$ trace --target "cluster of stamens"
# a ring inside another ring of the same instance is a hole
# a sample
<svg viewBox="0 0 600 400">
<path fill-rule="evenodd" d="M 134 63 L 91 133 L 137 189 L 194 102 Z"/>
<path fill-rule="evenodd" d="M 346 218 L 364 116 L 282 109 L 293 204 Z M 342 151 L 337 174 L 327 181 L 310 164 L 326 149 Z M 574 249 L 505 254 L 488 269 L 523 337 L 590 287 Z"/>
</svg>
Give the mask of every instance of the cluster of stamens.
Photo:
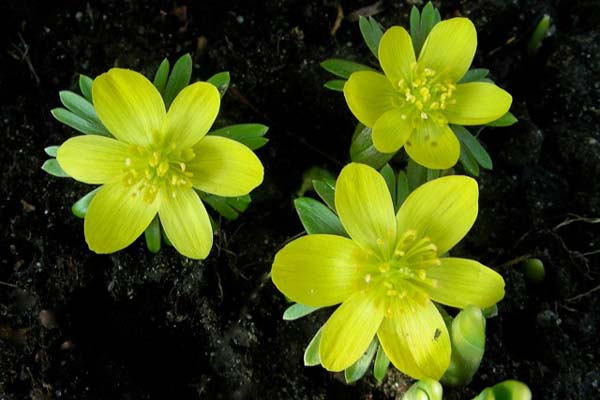
<svg viewBox="0 0 600 400">
<path fill-rule="evenodd" d="M 161 190 L 166 194 L 174 198 L 179 190 L 191 188 L 192 184 L 191 180 L 193 173 L 187 170 L 186 163 L 195 158 L 195 152 L 190 148 L 179 151 L 174 144 L 166 148 L 134 145 L 129 148 L 129 156 L 124 159 L 123 184 L 128 187 L 135 186 L 133 196 L 141 196 L 145 202 L 152 203 Z"/>
</svg>

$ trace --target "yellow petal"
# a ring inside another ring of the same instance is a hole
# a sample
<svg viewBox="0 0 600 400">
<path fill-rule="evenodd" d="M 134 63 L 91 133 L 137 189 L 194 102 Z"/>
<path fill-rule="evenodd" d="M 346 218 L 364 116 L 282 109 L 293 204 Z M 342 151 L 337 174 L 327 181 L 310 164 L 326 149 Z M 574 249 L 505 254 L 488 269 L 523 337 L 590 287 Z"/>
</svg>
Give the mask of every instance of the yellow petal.
<svg viewBox="0 0 600 400">
<path fill-rule="evenodd" d="M 97 253 L 111 253 L 125 248 L 143 233 L 157 213 L 160 202 L 156 200 L 150 204 L 146 203 L 141 195 L 135 195 L 136 186 L 126 187 L 120 182 L 103 185 L 93 198 L 89 206 L 84 223 L 84 231 L 86 240 L 90 249 Z"/>
<path fill-rule="evenodd" d="M 196 156 L 187 166 L 189 171 L 193 173 L 192 180 L 193 186 L 205 192 L 223 196 L 239 196 L 247 194 L 263 182 L 264 171 L 261 161 L 248 147 L 236 141 L 222 137 L 209 135 L 203 138 L 194 148 Z"/>
<path fill-rule="evenodd" d="M 423 305 L 405 301 L 399 312 L 394 313 L 393 317 L 384 319 L 378 332 L 378 337 L 382 347 L 394 366 L 404 373 L 416 379 L 430 378 L 438 381 L 446 370 L 450 362 L 451 348 L 449 336 L 446 326 L 438 310 L 432 302 L 428 301 Z"/>
<path fill-rule="evenodd" d="M 477 33 L 474 25 L 468 18 L 452 18 L 436 24 L 429 34 L 424 44 L 418 59 L 418 63 L 421 68 L 430 68 L 443 77 L 457 82 L 468 70 L 474 57 L 477 45 Z"/>
<path fill-rule="evenodd" d="M 411 79 L 411 66 L 416 60 L 415 54 L 410 36 L 404 28 L 397 26 L 393 26 L 384 33 L 379 43 L 378 56 L 381 66 L 385 74 L 393 85 L 397 85 L 400 80 L 404 79 L 405 81 Z"/>
<path fill-rule="evenodd" d="M 459 159 L 460 153 L 460 143 L 455 135 L 447 124 L 439 124 L 429 119 L 421 122 L 412 132 L 411 136 L 405 145 L 405 150 L 412 159 L 419 164 L 431 169 L 447 169 L 453 167 Z"/>
<path fill-rule="evenodd" d="M 366 165 L 357 163 L 351 163 L 342 170 L 337 180 L 335 194 L 335 203 L 341 222 L 352 239 L 359 244 L 362 248 L 383 256 L 389 256 L 394 249 L 396 237 L 396 220 L 394 216 L 394 208 L 389 190 L 382 176 L 374 169 Z"/>
<path fill-rule="evenodd" d="M 397 151 L 403 146 L 410 136 L 412 131 L 412 124 L 409 118 L 398 109 L 392 109 L 381 116 L 376 122 L 372 131 L 372 138 L 375 148 L 382 153 L 393 153 Z"/>
<path fill-rule="evenodd" d="M 397 213 L 398 227 L 399 233 L 411 229 L 416 230 L 418 237 L 428 236 L 438 249 L 438 254 L 443 254 L 449 250 L 465 236 L 472 226 L 477 216 L 478 208 L 478 185 L 474 179 L 464 176 L 453 175 L 436 179 L 424 184 L 410 194 Z"/>
<path fill-rule="evenodd" d="M 178 252 L 189 258 L 196 259 L 203 259 L 207 257 L 212 247 L 213 241 L 213 233 L 209 218 L 205 208 L 201 200 L 193 189 L 177 191 L 175 197 L 165 197 L 159 210 L 159 215 L 161 223 L 168 238 Z"/>
<path fill-rule="evenodd" d="M 453 96 L 456 103 L 448 105 L 445 111 L 445 115 L 449 122 L 453 124 L 466 125 L 481 125 L 496 120 L 505 114 L 510 108 L 512 101 L 512 96 L 504 90 L 493 84 L 484 82 L 470 82 L 472 83 L 459 84 Z"/>
<path fill-rule="evenodd" d="M 355 363 L 363 354 L 373 339 L 383 319 L 383 312 L 378 305 L 374 295 L 368 292 L 360 291 L 348 298 L 331 316 L 323 327 L 319 349 L 321 363 L 328 371 L 341 371 Z"/>
<path fill-rule="evenodd" d="M 82 182 L 90 184 L 101 184 L 115 181 L 120 179 L 122 175 L 122 171 L 125 166 L 125 161 L 128 156 L 128 145 L 111 138 L 95 135 L 87 135 L 73 137 L 64 142 L 59 148 L 57 152 L 57 159 L 62 169 L 75 179 Z"/>
<path fill-rule="evenodd" d="M 294 301 L 308 306 L 321 307 L 334 305 L 344 301 L 359 288 L 359 282 L 364 279 L 364 274 L 360 273 L 359 267 L 364 262 L 366 255 L 362 249 L 350 239 L 341 236 L 318 234 L 313 234 L 296 239 L 288 244 L 276 254 L 272 268 L 272 279 L 275 285 L 281 292 Z"/>
<path fill-rule="evenodd" d="M 393 107 L 393 101 L 397 96 L 396 92 L 388 80 L 383 74 L 371 71 L 360 71 L 352 74 L 344 86 L 344 95 L 347 103 L 352 113 L 360 122 L 369 127 L 373 127 L 377 119 L 387 111 Z"/>
<path fill-rule="evenodd" d="M 481 308 L 489 307 L 501 300 L 504 296 L 504 280 L 497 272 L 473 260 L 458 258 L 441 258 L 442 265 L 433 267 L 427 269 L 427 277 L 436 280 L 438 285 L 434 288 L 424 287 L 434 301 L 453 307 L 462 308 L 471 305 Z"/>
<path fill-rule="evenodd" d="M 218 113 L 220 105 L 220 96 L 218 91 L 214 85 L 206 82 L 196 82 L 182 90 L 177 96 L 170 107 L 163 127 L 168 143 L 174 143 L 179 148 L 187 148 L 196 144 L 208 132 L 214 121 Z"/>
<path fill-rule="evenodd" d="M 160 132 L 165 116 L 165 107 L 161 95 L 150 81 L 142 75 L 132 70 L 113 68 L 95 79 L 92 86 L 94 106 L 100 119 L 105 126 L 117 139 L 131 144 L 148 145 Z"/>
</svg>

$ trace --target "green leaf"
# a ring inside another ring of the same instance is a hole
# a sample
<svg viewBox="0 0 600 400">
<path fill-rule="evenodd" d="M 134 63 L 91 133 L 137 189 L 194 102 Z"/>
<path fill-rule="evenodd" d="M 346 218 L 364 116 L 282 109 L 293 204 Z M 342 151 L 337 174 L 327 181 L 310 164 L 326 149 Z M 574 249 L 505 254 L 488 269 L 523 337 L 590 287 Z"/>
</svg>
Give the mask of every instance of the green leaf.
<svg viewBox="0 0 600 400">
<path fill-rule="evenodd" d="M 90 203 L 93 198 L 100 189 L 100 186 L 85 195 L 78 200 L 72 205 L 71 210 L 74 215 L 79 218 L 85 218 Z"/>
<path fill-rule="evenodd" d="M 68 91 L 61 91 L 59 94 L 61 101 L 68 110 L 80 117 L 86 120 L 96 128 L 99 132 L 103 132 L 103 135 L 108 136 L 110 135 L 99 119 L 93 105 L 83 97 L 75 93 Z"/>
<path fill-rule="evenodd" d="M 60 122 L 80 132 L 85 134 L 89 134 L 105 136 L 110 136 L 110 133 L 102 126 L 87 120 L 64 108 L 56 108 L 51 111 L 52 116 Z"/>
<path fill-rule="evenodd" d="M 485 318 L 488 319 L 496 317 L 498 314 L 498 309 L 497 304 L 495 304 L 491 306 L 483 309 L 481 310 Z"/>
<path fill-rule="evenodd" d="M 528 53 L 532 54 L 536 53 L 541 46 L 542 42 L 548 35 L 549 30 L 551 21 L 551 17 L 547 14 L 544 14 L 537 24 L 528 42 Z"/>
<path fill-rule="evenodd" d="M 163 97 L 167 110 L 179 92 L 189 84 L 192 72 L 192 59 L 190 54 L 185 54 L 177 60 L 168 79 Z"/>
<path fill-rule="evenodd" d="M 334 80 L 330 80 L 326 82 L 323 86 L 328 89 L 334 91 L 343 92 L 344 86 L 347 80 L 335 79 Z"/>
<path fill-rule="evenodd" d="M 304 366 L 315 366 L 320 364 L 319 348 L 321 335 L 323 327 L 321 327 L 313 337 L 308 345 L 305 350 L 304 357 Z"/>
<path fill-rule="evenodd" d="M 374 364 L 373 373 L 374 377 L 380 382 L 383 380 L 385 376 L 390 363 L 390 361 L 382 346 L 378 346 Z"/>
<path fill-rule="evenodd" d="M 251 197 L 248 195 L 237 197 L 223 197 L 202 192 L 198 192 L 202 200 L 206 202 L 211 207 L 226 219 L 233 220 L 237 219 L 241 212 L 245 211 L 251 201 Z"/>
<path fill-rule="evenodd" d="M 60 166 L 57 160 L 53 158 L 52 158 L 45 161 L 42 166 L 41 169 L 50 174 L 57 177 L 69 177 L 69 176 Z"/>
<path fill-rule="evenodd" d="M 314 186 L 313 185 L 313 180 L 326 180 L 330 181 L 335 182 L 335 178 L 331 172 L 321 167 L 316 166 L 312 166 L 305 170 L 302 176 L 302 181 L 300 189 L 296 193 L 297 197 L 302 197 L 308 191 L 312 190 Z"/>
<path fill-rule="evenodd" d="M 252 150 L 255 150 L 265 145 L 268 141 L 268 139 L 263 137 L 268 131 L 269 127 L 261 124 L 251 123 L 246 123 L 244 124 L 230 125 L 208 133 L 211 135 L 226 137 L 244 144 Z"/>
<path fill-rule="evenodd" d="M 396 186 L 397 188 L 396 202 L 395 211 L 397 212 L 406 199 L 410 193 L 410 190 L 407 175 L 403 170 L 398 173 Z"/>
<path fill-rule="evenodd" d="M 417 8 L 413 6 L 410 17 L 410 31 L 414 49 L 416 54 L 418 55 L 427 37 L 434 26 L 442 20 L 439 12 L 430 1 L 423 8 L 420 14 Z"/>
<path fill-rule="evenodd" d="M 474 68 L 467 71 L 464 76 L 460 79 L 458 83 L 464 83 L 480 81 L 486 78 L 489 73 L 489 70 L 484 68 Z"/>
<path fill-rule="evenodd" d="M 518 122 L 518 119 L 510 112 L 505 113 L 503 116 L 496 120 L 485 124 L 486 126 L 499 127 L 505 127 L 510 126 Z"/>
<path fill-rule="evenodd" d="M 483 168 L 490 170 L 493 168 L 493 164 L 491 158 L 487 152 L 479 142 L 467 129 L 462 126 L 458 125 L 451 125 L 452 130 L 456 135 L 461 143 L 461 148 L 463 147 L 462 145 L 466 146 L 470 153 L 475 159 L 479 164 Z"/>
<path fill-rule="evenodd" d="M 156 254 L 160 251 L 161 245 L 161 229 L 159 219 L 157 215 L 146 229 L 144 233 L 147 248 L 151 252 Z"/>
<path fill-rule="evenodd" d="M 465 171 L 468 174 L 475 177 L 478 177 L 480 173 L 479 165 L 474 157 L 465 145 L 461 144 L 459 160 Z"/>
<path fill-rule="evenodd" d="M 413 159 L 409 158 L 406 171 L 407 175 L 408 184 L 411 192 L 426 182 L 427 182 L 427 168 L 424 167 L 417 163 Z"/>
<path fill-rule="evenodd" d="M 336 212 L 335 205 L 335 180 L 331 179 L 324 179 L 320 180 L 312 180 L 314 190 L 325 203 L 332 211 Z"/>
<path fill-rule="evenodd" d="M 352 383 L 357 381 L 364 376 L 377 350 L 378 345 L 378 341 L 374 338 L 373 340 L 362 357 L 357 360 L 353 365 L 345 369 L 344 373 L 345 379 L 347 383 Z"/>
<path fill-rule="evenodd" d="M 427 180 L 428 182 L 435 179 L 439 178 L 441 175 L 442 170 L 427 169 Z"/>
<path fill-rule="evenodd" d="M 303 226 L 308 234 L 332 234 L 342 236 L 347 236 L 347 235 L 337 215 L 329 208 L 324 204 L 314 199 L 306 197 L 300 197 L 294 200 L 294 206 Z"/>
<path fill-rule="evenodd" d="M 160 93 L 163 96 L 169 75 L 170 67 L 170 63 L 166 57 L 161 63 L 157 69 L 154 76 L 153 83 L 156 88 Z"/>
<path fill-rule="evenodd" d="M 350 148 L 350 157 L 352 161 L 366 164 L 376 169 L 382 168 L 388 161 L 392 159 L 395 153 L 384 154 L 379 152 L 374 146 L 372 141 L 371 128 L 366 127 L 359 122 L 355 130 Z"/>
<path fill-rule="evenodd" d="M 380 173 L 383 177 L 387 185 L 391 195 L 393 204 L 396 205 L 396 198 L 397 194 L 396 187 L 396 179 L 395 172 L 389 164 L 386 164 L 382 169 L 381 167 Z"/>
<path fill-rule="evenodd" d="M 213 84 L 219 91 L 222 98 L 226 92 L 230 84 L 230 74 L 227 70 L 216 74 L 210 77 L 206 82 Z"/>
<path fill-rule="evenodd" d="M 383 32 L 380 26 L 374 18 L 370 16 L 366 18 L 362 16 L 359 16 L 359 27 L 364 40 L 367 46 L 370 50 L 373 55 L 378 59 L 378 49 L 380 40 L 383 34 Z"/>
<path fill-rule="evenodd" d="M 240 213 L 245 211 L 247 209 L 251 202 L 251 196 L 248 194 L 245 195 L 236 197 L 227 197 L 225 198 L 227 203 L 228 204 Z"/>
<path fill-rule="evenodd" d="M 49 146 L 44 149 L 45 153 L 50 156 L 52 157 L 56 157 L 57 155 L 57 151 L 60 146 L 56 145 L 52 146 Z"/>
<path fill-rule="evenodd" d="M 322 307 L 314 307 L 308 306 L 298 303 L 292 305 L 286 309 L 283 315 L 283 319 L 287 321 L 297 320 L 321 308 Z"/>
<path fill-rule="evenodd" d="M 92 88 L 93 82 L 92 78 L 89 77 L 83 74 L 80 74 L 79 81 L 79 85 L 81 93 L 82 93 L 86 100 L 93 104 L 92 93 Z"/>
<path fill-rule="evenodd" d="M 513 380 L 506 380 L 490 388 L 485 389 L 475 398 L 472 400 L 532 400 L 532 394 L 528 386 L 521 382 Z"/>
<path fill-rule="evenodd" d="M 324 61 L 320 64 L 322 68 L 331 73 L 342 78 L 349 78 L 352 73 L 358 71 L 375 71 L 374 69 L 365 65 L 356 62 L 340 59 L 335 59 L 331 58 Z"/>
</svg>

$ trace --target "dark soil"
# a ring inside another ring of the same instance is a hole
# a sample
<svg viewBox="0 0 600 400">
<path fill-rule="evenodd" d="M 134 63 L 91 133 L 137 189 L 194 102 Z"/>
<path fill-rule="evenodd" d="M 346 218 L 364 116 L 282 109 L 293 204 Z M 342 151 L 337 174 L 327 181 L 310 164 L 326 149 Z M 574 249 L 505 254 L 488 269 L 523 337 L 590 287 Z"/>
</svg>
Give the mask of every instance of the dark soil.
<svg viewBox="0 0 600 400">
<path fill-rule="evenodd" d="M 354 386 L 345 385 L 341 376 L 302 366 L 302 351 L 329 310 L 289 324 L 280 318 L 287 304 L 268 279 L 272 255 L 287 239 L 303 231 L 291 204 L 306 169 L 316 165 L 337 172 L 348 159 L 347 151 L 354 121 L 340 94 L 321 88 L 329 76 L 318 67 L 321 60 L 333 56 L 372 61 L 355 22 L 344 21 L 335 35 L 329 34 L 337 15 L 337 0 L 177 1 L 178 6 L 187 5 L 187 16 L 176 12 L 172 1 L 4 0 L 1 4 L 0 116 L 1 174 L 0 235 L 0 399 L 281 399 L 400 398 L 410 381 L 392 369 L 381 386 L 370 375 Z M 490 68 L 496 82 L 514 94 L 513 111 L 521 121 L 508 129 L 485 129 L 480 136 L 495 161 L 494 169 L 481 175 L 480 219 L 457 253 L 477 259 L 497 269 L 506 278 L 506 299 L 499 304 L 499 316 L 488 321 L 487 353 L 477 376 L 467 388 L 446 389 L 446 399 L 470 399 L 483 388 L 510 377 L 529 384 L 536 399 L 594 399 L 600 397 L 600 292 L 590 291 L 600 284 L 600 229 L 591 218 L 600 216 L 600 3 L 594 0 L 453 0 L 441 4 L 442 16 L 465 15 L 471 17 L 479 30 L 479 47 L 474 65 Z M 95 255 L 85 246 L 82 221 L 72 216 L 69 206 L 88 190 L 84 185 L 46 175 L 40 168 L 45 158 L 43 147 L 60 143 L 75 133 L 52 119 L 49 110 L 59 105 L 58 90 L 75 89 L 79 72 L 94 76 L 115 65 L 130 67 L 151 75 L 163 56 L 172 60 L 187 51 L 195 55 L 194 77 L 204 79 L 216 72 L 229 69 L 235 86 L 225 98 L 219 124 L 259 122 L 271 125 L 269 145 L 258 152 L 266 167 L 266 183 L 255 192 L 251 207 L 238 221 L 224 222 L 211 256 L 204 263 L 187 260 L 168 247 L 158 255 L 149 254 L 141 239 L 126 250 L 110 256 Z M 550 13 L 556 30 L 534 57 L 527 55 L 527 39 L 541 14 Z M 515 259 L 529 255 L 543 259 L 547 277 L 539 286 L 527 282 Z M 385 1 L 378 19 L 386 26 L 406 23 L 411 1 Z M 341 4 L 346 15 L 372 2 L 346 0 Z"/>
</svg>

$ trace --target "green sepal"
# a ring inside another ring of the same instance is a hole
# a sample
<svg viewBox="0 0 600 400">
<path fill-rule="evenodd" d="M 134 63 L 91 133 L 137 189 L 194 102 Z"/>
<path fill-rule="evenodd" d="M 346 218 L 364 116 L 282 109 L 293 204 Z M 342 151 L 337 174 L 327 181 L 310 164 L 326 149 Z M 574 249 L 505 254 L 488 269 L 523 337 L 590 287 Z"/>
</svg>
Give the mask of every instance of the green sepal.
<svg viewBox="0 0 600 400">
<path fill-rule="evenodd" d="M 154 76 L 153 83 L 156 88 L 164 98 L 165 89 L 169 75 L 170 69 L 170 63 L 166 57 L 160 64 L 156 71 Z"/>
<path fill-rule="evenodd" d="M 396 203 L 395 212 L 397 212 L 400 208 L 410 193 L 409 182 L 406 173 L 403 171 L 398 172 L 396 188 L 397 188 Z"/>
<path fill-rule="evenodd" d="M 427 169 L 410 158 L 408 160 L 406 171 L 408 183 L 411 192 L 413 191 L 423 184 L 427 182 Z"/>
<path fill-rule="evenodd" d="M 485 318 L 488 319 L 496 317 L 498 314 L 498 309 L 497 304 L 495 304 L 493 305 L 488 307 L 481 310 Z"/>
<path fill-rule="evenodd" d="M 73 92 L 64 90 L 59 92 L 59 96 L 63 104 L 70 112 L 87 121 L 93 126 L 94 130 L 105 136 L 110 136 L 110 133 L 106 129 L 98 117 L 94 106 L 85 98 Z"/>
<path fill-rule="evenodd" d="M 88 101 L 93 104 L 92 89 L 93 83 L 93 79 L 83 74 L 80 74 L 79 81 L 79 87 L 81 92 L 87 101 Z"/>
<path fill-rule="evenodd" d="M 163 97 L 167 110 L 179 92 L 187 86 L 190 82 L 192 71 L 192 59 L 190 54 L 185 54 L 178 59 L 174 65 L 171 73 L 168 79 Z"/>
<path fill-rule="evenodd" d="M 465 83 L 482 81 L 488 76 L 489 72 L 489 70 L 484 68 L 474 68 L 467 71 L 464 76 L 460 79 L 458 83 L 460 84 Z"/>
<path fill-rule="evenodd" d="M 394 171 L 390 165 L 386 164 L 381 168 L 379 172 L 383 177 L 389 190 L 392 200 L 394 207 L 396 206 L 397 196 L 396 183 L 396 176 Z"/>
<path fill-rule="evenodd" d="M 269 127 L 263 124 L 251 123 L 245 123 L 243 124 L 231 125 L 209 132 L 209 135 L 212 135 L 224 137 L 237 141 L 247 146 L 252 150 L 255 150 L 265 145 L 269 140 L 263 136 L 267 133 Z"/>
<path fill-rule="evenodd" d="M 45 161 L 42 166 L 41 169 L 50 174 L 54 176 L 64 178 L 69 176 L 61 167 L 58 162 L 55 158 L 52 158 Z"/>
<path fill-rule="evenodd" d="M 206 82 L 213 84 L 217 88 L 219 92 L 221 97 L 223 97 L 227 91 L 229 87 L 230 83 L 230 74 L 227 70 L 213 75 Z"/>
<path fill-rule="evenodd" d="M 314 190 L 325 203 L 332 211 L 337 213 L 335 206 L 335 180 L 331 179 L 323 178 L 325 179 L 315 180 L 312 181 Z"/>
<path fill-rule="evenodd" d="M 82 133 L 104 136 L 111 136 L 104 126 L 90 121 L 64 108 L 56 108 L 51 110 L 52 116 L 60 122 Z"/>
<path fill-rule="evenodd" d="M 370 364 L 374 357 L 378 347 L 378 340 L 374 338 L 364 354 L 352 365 L 344 370 L 344 376 L 347 383 L 352 383 L 357 381 L 363 377 L 368 369 Z"/>
<path fill-rule="evenodd" d="M 49 146 L 45 148 L 44 149 L 45 153 L 50 156 L 52 157 L 56 157 L 58 149 L 61 146 L 55 145 L 53 146 Z"/>
<path fill-rule="evenodd" d="M 343 92 L 344 86 L 347 81 L 345 80 L 337 79 L 333 79 L 335 80 L 330 80 L 324 83 L 324 87 L 330 90 L 341 92 Z"/>
<path fill-rule="evenodd" d="M 154 217 L 154 218 L 150 224 L 146 229 L 144 233 L 146 245 L 149 251 L 156 254 L 160 251 L 161 247 L 161 230 L 160 223 L 158 215 Z"/>
<path fill-rule="evenodd" d="M 432 3 L 428 2 L 423 8 L 420 13 L 416 6 L 411 9 L 410 18 L 410 32 L 414 50 L 416 55 L 419 54 L 427 37 L 434 26 L 441 21 L 441 16 L 438 10 L 434 7 Z"/>
<path fill-rule="evenodd" d="M 302 224 L 308 234 L 332 234 L 342 236 L 347 236 L 347 235 L 338 217 L 329 207 L 317 200 L 306 197 L 300 197 L 294 200 L 294 206 Z"/>
<path fill-rule="evenodd" d="M 367 17 L 359 16 L 359 27 L 363 38 L 367 46 L 376 59 L 378 59 L 378 53 L 379 43 L 383 34 L 383 32 L 378 22 L 371 16 Z"/>
<path fill-rule="evenodd" d="M 245 212 L 251 201 L 250 195 L 247 195 L 235 197 L 224 197 L 216 195 L 204 193 L 205 192 L 198 192 L 202 200 L 204 201 L 212 208 L 225 218 L 229 220 L 234 220 L 238 218 L 241 212 Z"/>
<path fill-rule="evenodd" d="M 314 307 L 308 306 L 298 303 L 297 303 L 288 307 L 285 311 L 283 315 L 283 320 L 290 321 L 296 320 L 308 315 L 322 307 Z"/>
<path fill-rule="evenodd" d="M 532 395 L 530 389 L 524 383 L 514 380 L 506 380 L 492 387 L 485 389 L 476 397 L 472 400 L 532 400 Z"/>
<path fill-rule="evenodd" d="M 388 161 L 392 159 L 395 153 L 380 153 L 374 146 L 372 139 L 372 135 L 371 128 L 367 127 L 360 123 L 358 123 L 353 134 L 350 150 L 350 155 L 351 161 L 366 164 L 376 169 L 382 168 Z"/>
<path fill-rule="evenodd" d="M 303 358 L 304 364 L 306 366 L 313 366 L 320 365 L 320 359 L 319 350 L 320 340 L 323 328 L 321 327 L 310 341 L 305 350 Z"/>
<path fill-rule="evenodd" d="M 463 167 L 466 173 L 472 176 L 477 177 L 479 176 L 480 170 L 479 165 L 474 157 L 465 145 L 461 143 L 459 161 Z"/>
<path fill-rule="evenodd" d="M 507 127 L 512 125 L 518 122 L 518 119 L 510 112 L 506 112 L 503 116 L 496 120 L 485 124 L 486 126 L 497 127 Z"/>
<path fill-rule="evenodd" d="M 373 370 L 373 374 L 379 383 L 383 380 L 387 372 L 390 362 L 390 361 L 382 346 L 380 345 L 377 350 L 377 353 L 375 359 Z"/>
<path fill-rule="evenodd" d="M 443 390 L 442 385 L 438 382 L 430 378 L 426 378 L 421 380 L 414 383 L 403 396 L 401 400 L 442 400 Z"/>
<path fill-rule="evenodd" d="M 339 77 L 348 79 L 354 72 L 361 71 L 375 71 L 374 69 L 368 66 L 355 62 L 347 60 L 342 59 L 338 59 L 332 58 L 333 59 L 328 59 L 320 63 L 320 66 L 327 71 Z"/>
<path fill-rule="evenodd" d="M 461 148 L 466 145 L 466 148 L 475 159 L 479 165 L 485 169 L 491 170 L 493 168 L 493 164 L 490 156 L 483 146 L 480 143 L 477 138 L 472 135 L 465 127 L 458 125 L 450 125 L 453 131 L 461 143 Z"/>
<path fill-rule="evenodd" d="M 85 218 L 90 203 L 93 198 L 100 189 L 100 186 L 85 195 L 78 200 L 72 205 L 71 210 L 74 215 L 79 218 Z"/>
</svg>

